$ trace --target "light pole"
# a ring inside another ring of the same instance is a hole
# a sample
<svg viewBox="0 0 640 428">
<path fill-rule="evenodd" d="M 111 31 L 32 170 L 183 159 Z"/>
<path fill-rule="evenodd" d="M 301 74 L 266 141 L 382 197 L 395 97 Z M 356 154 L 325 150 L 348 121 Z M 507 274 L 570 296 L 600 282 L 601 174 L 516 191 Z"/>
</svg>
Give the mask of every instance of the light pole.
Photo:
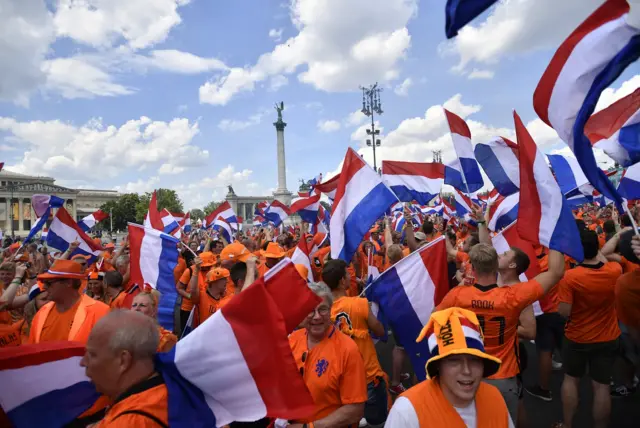
<svg viewBox="0 0 640 428">
<path fill-rule="evenodd" d="M 371 117 L 371 128 L 366 130 L 368 136 L 371 136 L 371 139 L 366 139 L 366 145 L 372 147 L 373 151 L 373 156 L 374 170 L 377 171 L 376 154 L 376 148 L 381 145 L 380 139 L 378 137 L 380 133 L 380 129 L 375 129 L 375 125 L 374 114 L 382 115 L 383 111 L 381 107 L 380 93 L 383 89 L 378 87 L 378 82 L 368 88 L 360 87 L 363 93 L 362 104 L 362 108 L 361 112 L 365 115 Z"/>
<path fill-rule="evenodd" d="M 110 233 L 113 234 L 113 223 L 112 208 L 110 208 Z"/>
</svg>

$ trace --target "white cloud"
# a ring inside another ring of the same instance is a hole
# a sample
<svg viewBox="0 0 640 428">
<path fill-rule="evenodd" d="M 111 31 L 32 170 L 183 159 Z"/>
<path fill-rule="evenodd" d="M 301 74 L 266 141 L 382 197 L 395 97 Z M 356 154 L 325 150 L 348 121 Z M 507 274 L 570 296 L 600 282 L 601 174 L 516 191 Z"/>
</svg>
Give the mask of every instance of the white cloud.
<svg viewBox="0 0 640 428">
<path fill-rule="evenodd" d="M 0 101 L 11 101 L 23 106 L 27 106 L 29 102 L 29 97 L 33 90 L 46 81 L 46 74 L 42 69 L 41 64 L 55 35 L 52 17 L 43 0 L 0 0 Z"/>
<path fill-rule="evenodd" d="M 317 125 L 318 129 L 322 132 L 328 133 L 338 131 L 341 127 L 341 123 L 335 120 L 322 120 L 317 123 Z"/>
<path fill-rule="evenodd" d="M 284 86 L 288 85 L 288 79 L 286 76 L 282 75 L 277 75 L 273 77 L 272 77 L 270 82 L 270 86 L 269 90 L 273 92 L 277 91 Z"/>
<path fill-rule="evenodd" d="M 43 64 L 43 69 L 46 73 L 47 77 L 44 90 L 60 93 L 63 97 L 71 99 L 78 98 L 92 98 L 96 96 L 114 96 L 132 94 L 134 90 L 114 82 L 111 75 L 78 57 L 79 58 L 58 58 L 47 61 Z"/>
<path fill-rule="evenodd" d="M 223 62 L 216 58 L 205 58 L 186 52 L 175 50 L 152 50 L 148 57 L 138 56 L 138 60 L 142 63 L 169 72 L 187 74 L 195 74 L 217 70 L 226 70 L 227 66 Z"/>
<path fill-rule="evenodd" d="M 177 166 L 167 163 L 161 165 L 158 171 L 159 174 L 168 175 L 174 175 L 179 174 L 185 171 L 185 167 Z"/>
<path fill-rule="evenodd" d="M 596 111 L 602 110 L 620 99 L 630 94 L 640 87 L 640 74 L 637 74 L 628 80 L 622 83 L 620 87 L 617 90 L 613 88 L 608 88 L 603 91 L 600 97 L 596 106 Z"/>
<path fill-rule="evenodd" d="M 111 47 L 123 41 L 129 46 L 135 49 L 146 48 L 165 40 L 170 30 L 182 21 L 177 11 L 178 7 L 187 4 L 190 0 L 156 0 L 152 1 L 144 0 L 59 0 L 57 6 L 54 20 L 57 32 L 60 37 L 68 37 L 79 43 L 100 48 Z"/>
<path fill-rule="evenodd" d="M 241 130 L 260 124 L 263 117 L 270 111 L 264 110 L 250 116 L 247 120 L 223 119 L 218 124 L 218 128 L 224 131 L 228 131 L 232 132 Z"/>
<path fill-rule="evenodd" d="M 321 90 L 328 91 L 338 91 L 353 90 L 364 81 L 390 81 L 398 77 L 398 64 L 404 57 L 410 45 L 411 38 L 406 27 L 409 20 L 416 14 L 417 0 L 353 0 L 346 2 L 339 0 L 327 0 L 320 2 L 313 0 L 292 0 L 290 10 L 292 22 L 299 31 L 297 35 L 276 46 L 273 50 L 260 56 L 255 65 L 244 68 L 236 67 L 224 74 L 217 75 L 200 87 L 200 102 L 223 106 L 239 93 L 253 91 L 256 83 L 275 75 L 295 73 L 301 65 L 307 67 L 297 75 L 299 80 Z"/>
<path fill-rule="evenodd" d="M 121 193 L 135 193 L 142 194 L 147 192 L 151 192 L 159 186 L 160 180 L 158 176 L 154 176 L 149 178 L 144 179 L 140 179 L 134 182 L 129 182 L 124 185 L 120 185 L 114 186 L 114 190 L 116 190 Z"/>
<path fill-rule="evenodd" d="M 403 82 L 395 87 L 394 91 L 397 95 L 402 96 L 407 96 L 409 88 L 413 85 L 413 82 L 411 78 L 406 78 Z"/>
<path fill-rule="evenodd" d="M 459 63 L 454 69 L 461 72 L 469 63 L 494 64 L 505 57 L 558 46 L 583 20 L 602 4 L 602 0 L 510 0 L 497 4 L 485 21 L 465 26 L 454 39 L 441 45 L 442 54 L 452 54 L 459 57 Z"/>
<path fill-rule="evenodd" d="M 493 78 L 495 73 L 493 71 L 487 70 L 482 70 L 474 68 L 469 74 L 468 77 L 470 79 L 491 79 Z"/>
<path fill-rule="evenodd" d="M 93 119 L 81 126 L 77 126 L 57 120 L 20 122 L 12 118 L 0 117 L 0 129 L 9 135 L 4 139 L 21 147 L 24 153 L 20 161 L 11 168 L 17 172 L 28 173 L 38 170 L 40 174 L 53 176 L 61 180 L 83 180 L 90 182 L 118 177 L 125 171 L 136 169 L 154 168 L 161 163 L 165 173 L 178 168 L 203 166 L 209 156 L 209 152 L 192 144 L 193 139 L 199 131 L 197 122 L 191 122 L 187 119 L 175 118 L 169 122 L 153 121 L 147 117 L 129 121 L 119 126 L 103 124 L 101 118 Z"/>
<path fill-rule="evenodd" d="M 349 114 L 345 120 L 347 126 L 357 126 L 359 125 L 367 119 L 367 116 L 363 114 L 361 110 L 357 110 Z"/>
<path fill-rule="evenodd" d="M 270 38 L 274 40 L 276 42 L 280 42 L 282 38 L 283 28 L 278 28 L 280 29 L 270 29 L 268 34 Z"/>
</svg>

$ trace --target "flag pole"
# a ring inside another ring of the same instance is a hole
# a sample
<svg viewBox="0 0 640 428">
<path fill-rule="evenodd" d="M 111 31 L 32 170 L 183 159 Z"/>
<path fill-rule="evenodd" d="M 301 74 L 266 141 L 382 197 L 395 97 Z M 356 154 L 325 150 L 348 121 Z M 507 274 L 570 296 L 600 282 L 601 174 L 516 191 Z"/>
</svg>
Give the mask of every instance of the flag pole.
<svg viewBox="0 0 640 428">
<path fill-rule="evenodd" d="M 187 245 L 185 244 L 181 241 L 179 241 L 180 246 L 181 245 L 190 252 L 195 256 L 193 257 L 198 257 L 196 253 Z"/>
<path fill-rule="evenodd" d="M 640 232 L 638 231 L 638 227 L 634 217 L 628 207 L 627 203 L 623 203 L 623 208 L 629 217 L 630 220 L 635 234 L 636 236 L 640 236 Z"/>
</svg>

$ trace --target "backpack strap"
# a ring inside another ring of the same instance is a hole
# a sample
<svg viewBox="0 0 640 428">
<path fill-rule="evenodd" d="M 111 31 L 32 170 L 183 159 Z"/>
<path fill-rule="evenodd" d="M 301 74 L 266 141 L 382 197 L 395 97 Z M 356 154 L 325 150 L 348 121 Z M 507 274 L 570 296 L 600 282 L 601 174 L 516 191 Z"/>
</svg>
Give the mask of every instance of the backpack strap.
<svg viewBox="0 0 640 428">
<path fill-rule="evenodd" d="M 140 410 L 127 410 L 117 415 L 113 420 L 115 420 L 124 415 L 129 414 L 134 414 L 142 416 L 152 420 L 157 423 L 160 427 L 165 428 L 169 428 L 169 426 L 160 420 L 160 419 L 153 415 L 147 412 Z"/>
</svg>

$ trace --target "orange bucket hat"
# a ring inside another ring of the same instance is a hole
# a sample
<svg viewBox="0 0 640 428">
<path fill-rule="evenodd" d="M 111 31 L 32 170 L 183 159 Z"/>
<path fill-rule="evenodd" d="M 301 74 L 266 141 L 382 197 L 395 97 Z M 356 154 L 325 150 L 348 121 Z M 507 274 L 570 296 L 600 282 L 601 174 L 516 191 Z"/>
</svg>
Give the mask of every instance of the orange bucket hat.
<svg viewBox="0 0 640 428">
<path fill-rule="evenodd" d="M 270 242 L 267 246 L 266 250 L 262 250 L 261 253 L 265 258 L 274 258 L 276 259 L 284 257 L 286 253 L 282 247 L 278 244 L 274 242 Z"/>
<path fill-rule="evenodd" d="M 227 278 L 231 275 L 230 274 L 229 270 L 222 268 L 215 268 L 213 269 L 207 273 L 206 280 L 208 282 L 213 282 L 222 279 Z"/>
<path fill-rule="evenodd" d="M 214 265 L 215 263 L 215 255 L 211 252 L 202 252 L 199 257 L 201 258 L 202 262 L 202 267 L 209 267 Z"/>
<path fill-rule="evenodd" d="M 221 260 L 226 261 L 234 261 L 246 262 L 247 259 L 252 256 L 252 253 L 242 244 L 238 242 L 233 243 L 228 245 L 221 251 L 220 256 Z"/>
<path fill-rule="evenodd" d="M 37 279 L 43 282 L 60 279 L 86 279 L 86 273 L 82 273 L 82 266 L 78 263 L 68 260 L 56 260 L 45 273 L 38 275 Z"/>
</svg>

